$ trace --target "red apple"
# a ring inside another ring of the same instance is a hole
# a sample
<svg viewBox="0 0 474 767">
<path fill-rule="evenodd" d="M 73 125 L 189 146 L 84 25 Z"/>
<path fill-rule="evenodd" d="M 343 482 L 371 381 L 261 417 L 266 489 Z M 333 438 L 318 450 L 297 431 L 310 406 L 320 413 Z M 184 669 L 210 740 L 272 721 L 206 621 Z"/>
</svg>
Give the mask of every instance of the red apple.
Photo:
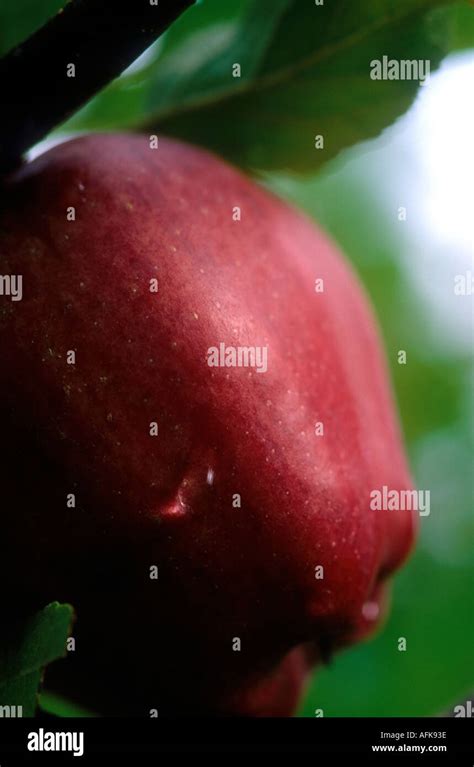
<svg viewBox="0 0 474 767">
<path fill-rule="evenodd" d="M 102 713 L 214 714 L 285 715 L 293 712 L 310 665 L 360 637 L 376 622 L 383 583 L 405 557 L 413 540 L 413 515 L 405 511 L 371 510 L 370 493 L 384 485 L 396 490 L 411 486 L 374 319 L 360 285 L 334 244 L 305 217 L 209 153 L 166 139 L 154 150 L 145 136 L 86 136 L 60 145 L 16 172 L 3 184 L 0 235 L 1 274 L 22 276 L 22 296 L 0 295 L 1 402 L 7 456 L 0 477 L 6 500 L 2 516 L 3 564 L 16 603 L 41 605 L 54 599 L 70 601 L 77 609 L 76 650 L 47 678 L 59 689 Z"/>
</svg>

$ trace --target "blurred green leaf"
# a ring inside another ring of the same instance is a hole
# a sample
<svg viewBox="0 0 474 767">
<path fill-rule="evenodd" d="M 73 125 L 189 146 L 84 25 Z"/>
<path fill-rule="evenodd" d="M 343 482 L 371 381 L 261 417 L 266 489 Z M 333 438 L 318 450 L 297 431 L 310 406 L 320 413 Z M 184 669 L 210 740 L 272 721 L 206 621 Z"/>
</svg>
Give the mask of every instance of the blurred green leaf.
<svg viewBox="0 0 474 767">
<path fill-rule="evenodd" d="M 452 34 L 450 45 L 450 50 L 460 50 L 474 47 L 474 4 L 472 2 L 458 2 L 453 9 Z"/>
<path fill-rule="evenodd" d="M 79 705 L 66 699 L 59 695 L 43 690 L 39 696 L 39 707 L 45 712 L 60 717 L 86 717 L 88 718 L 98 716 L 97 714 L 91 712 Z"/>
<path fill-rule="evenodd" d="M 2 634 L 0 645 L 0 705 L 14 706 L 23 705 L 23 716 L 32 716 L 36 707 L 36 697 L 43 669 L 49 663 L 65 654 L 66 650 L 66 643 L 73 615 L 73 609 L 68 605 L 55 602 L 50 604 L 31 618 L 20 623 L 11 615 Z"/>
<path fill-rule="evenodd" d="M 20 709 L 22 717 L 34 717 L 37 704 L 37 693 L 41 678 L 42 670 L 36 670 L 6 681 L 4 684 L 0 684 L 0 707 L 7 705 L 12 710 L 15 706 L 17 713 Z M 16 716 L 21 716 L 18 712 Z"/>
<path fill-rule="evenodd" d="M 0 55 L 4 54 L 9 50 L 22 42 L 41 26 L 61 8 L 65 5 L 66 0 L 13 0 L 0 0 Z"/>
</svg>

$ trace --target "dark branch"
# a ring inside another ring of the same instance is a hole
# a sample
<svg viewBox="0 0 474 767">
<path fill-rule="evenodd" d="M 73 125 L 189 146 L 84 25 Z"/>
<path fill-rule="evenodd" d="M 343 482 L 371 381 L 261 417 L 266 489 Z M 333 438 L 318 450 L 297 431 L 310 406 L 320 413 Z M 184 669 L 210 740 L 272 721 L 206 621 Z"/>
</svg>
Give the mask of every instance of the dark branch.
<svg viewBox="0 0 474 767">
<path fill-rule="evenodd" d="M 1 103 L 0 134 L 0 170 L 7 170 L 16 165 L 24 152 L 67 118 L 136 59 L 184 10 L 193 4 L 196 0 L 158 0 L 158 4 L 151 4 L 155 0 L 70 0 L 66 7 L 24 43 L 5 56 L 0 62 L 0 95 Z M 68 67 L 72 63 L 75 68 L 75 77 L 68 76 Z"/>
</svg>

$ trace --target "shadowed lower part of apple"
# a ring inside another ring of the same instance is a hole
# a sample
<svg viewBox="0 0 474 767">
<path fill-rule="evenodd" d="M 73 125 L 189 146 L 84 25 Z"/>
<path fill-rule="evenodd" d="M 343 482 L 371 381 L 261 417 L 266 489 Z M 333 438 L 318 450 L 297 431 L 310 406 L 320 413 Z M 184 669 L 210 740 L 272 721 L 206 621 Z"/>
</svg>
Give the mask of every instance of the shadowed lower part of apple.
<svg viewBox="0 0 474 767">
<path fill-rule="evenodd" d="M 411 512 L 370 509 L 370 493 L 377 488 L 409 489 L 410 481 L 376 327 L 361 286 L 333 243 L 305 217 L 209 153 L 165 139 L 154 150 L 143 136 L 111 135 L 82 137 L 56 147 L 5 180 L 1 188 L 0 249 L 2 275 L 21 276 L 22 296 L 0 295 L 0 402 L 5 454 L 0 475 L 4 501 L 1 518 L 3 599 L 25 607 L 57 599 L 71 602 L 77 611 L 76 650 L 50 669 L 48 685 L 102 713 L 147 715 L 150 708 L 166 714 L 289 715 L 294 711 L 311 667 L 367 633 L 378 621 L 385 580 L 402 563 L 412 543 L 414 526 Z"/>
</svg>

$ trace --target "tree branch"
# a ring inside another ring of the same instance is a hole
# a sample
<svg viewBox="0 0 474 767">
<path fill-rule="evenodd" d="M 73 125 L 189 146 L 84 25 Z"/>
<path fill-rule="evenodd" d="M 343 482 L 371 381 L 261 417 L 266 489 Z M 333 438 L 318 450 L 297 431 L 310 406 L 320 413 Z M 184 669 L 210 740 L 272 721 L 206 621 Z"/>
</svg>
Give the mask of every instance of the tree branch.
<svg viewBox="0 0 474 767">
<path fill-rule="evenodd" d="M 157 0 L 122 0 L 70 0 L 64 9 L 25 42 L 9 53 L 0 62 L 0 93 L 2 117 L 0 121 L 0 171 L 8 170 L 18 164 L 24 152 L 67 118 L 128 66 L 187 8 L 196 0 Z"/>
</svg>

